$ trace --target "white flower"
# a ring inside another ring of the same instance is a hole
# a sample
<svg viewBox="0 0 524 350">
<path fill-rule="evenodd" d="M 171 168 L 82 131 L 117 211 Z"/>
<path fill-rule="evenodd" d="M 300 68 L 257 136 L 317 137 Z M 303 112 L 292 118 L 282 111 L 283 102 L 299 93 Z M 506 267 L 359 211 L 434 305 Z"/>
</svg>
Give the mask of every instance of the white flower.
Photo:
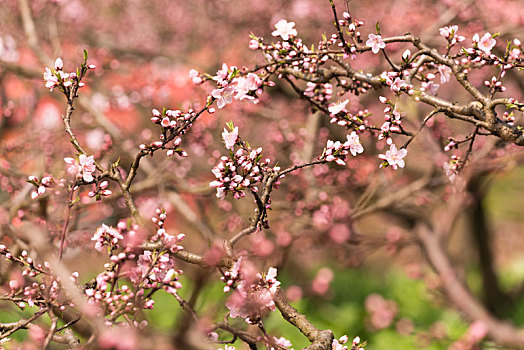
<svg viewBox="0 0 524 350">
<path fill-rule="evenodd" d="M 288 22 L 284 19 L 280 19 L 275 25 L 276 30 L 272 32 L 272 35 L 276 37 L 281 36 L 283 40 L 289 40 L 290 35 L 291 36 L 295 36 L 297 35 L 297 31 L 293 28 L 295 24 L 294 22 Z"/>
<path fill-rule="evenodd" d="M 379 52 L 379 50 L 385 48 L 386 45 L 382 39 L 380 35 L 370 34 L 368 35 L 368 39 L 366 42 L 366 46 L 371 47 L 373 53 L 375 54 Z"/>
<path fill-rule="evenodd" d="M 349 100 L 347 98 L 345 101 L 341 101 L 333 104 L 334 105 L 329 106 L 328 109 L 330 113 L 331 116 L 333 116 L 343 111 L 347 111 L 345 110 L 345 106 L 349 103 Z"/>
<path fill-rule="evenodd" d="M 236 92 L 233 86 L 228 86 L 222 89 L 214 89 L 211 93 L 212 97 L 216 98 L 217 100 L 217 104 L 218 108 L 222 108 L 227 104 L 231 103 L 234 95 Z"/>
<path fill-rule="evenodd" d="M 491 49 L 495 46 L 496 42 L 496 40 L 492 38 L 492 35 L 488 32 L 483 35 L 478 42 L 478 47 L 487 54 L 489 55 L 491 53 Z"/>
<path fill-rule="evenodd" d="M 222 133 L 222 137 L 224 141 L 225 145 L 227 149 L 233 149 L 234 146 L 238 138 L 238 127 L 235 127 L 232 132 L 228 132 L 224 127 L 224 131 Z"/>
<path fill-rule="evenodd" d="M 347 140 L 344 144 L 344 147 L 349 147 L 350 151 L 353 156 L 357 156 L 357 153 L 362 153 L 364 150 L 362 145 L 360 144 L 359 137 L 355 131 L 354 131 L 349 135 L 347 135 Z"/>
<path fill-rule="evenodd" d="M 384 154 L 380 154 L 379 157 L 381 159 L 386 160 L 388 164 L 392 166 L 395 170 L 399 167 L 403 168 L 405 166 L 405 162 L 403 159 L 407 154 L 407 150 L 404 148 L 397 150 L 396 146 L 393 144 L 391 144 L 390 149 Z"/>
</svg>

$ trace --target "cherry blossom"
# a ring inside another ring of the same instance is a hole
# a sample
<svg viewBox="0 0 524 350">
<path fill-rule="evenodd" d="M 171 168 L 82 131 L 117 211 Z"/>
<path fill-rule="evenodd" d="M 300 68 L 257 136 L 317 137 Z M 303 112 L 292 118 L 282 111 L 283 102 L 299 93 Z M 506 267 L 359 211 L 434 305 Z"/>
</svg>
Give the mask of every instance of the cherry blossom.
<svg viewBox="0 0 524 350">
<path fill-rule="evenodd" d="M 350 151 L 353 156 L 355 156 L 359 153 L 363 153 L 364 149 L 360 142 L 359 137 L 355 131 L 354 131 L 349 135 L 347 135 L 347 141 L 344 145 L 348 144 L 349 148 Z"/>
<path fill-rule="evenodd" d="M 226 149 L 233 149 L 234 146 L 238 139 L 238 127 L 236 127 L 230 132 L 228 132 L 224 127 L 224 131 L 222 133 L 222 137 L 224 141 Z"/>
<path fill-rule="evenodd" d="M 96 242 L 95 247 L 98 251 L 102 251 L 103 246 L 118 247 L 118 242 L 124 238 L 122 234 L 116 229 L 112 227 L 102 224 L 96 231 L 91 240 Z"/>
<path fill-rule="evenodd" d="M 328 107 L 328 109 L 330 113 L 331 116 L 333 116 L 341 112 L 346 111 L 345 106 L 349 103 L 349 99 L 347 99 L 344 101 L 337 102 Z"/>
<path fill-rule="evenodd" d="M 284 19 L 280 19 L 275 25 L 276 30 L 272 32 L 272 35 L 276 37 L 281 36 L 283 40 L 289 40 L 290 36 L 295 36 L 297 35 L 297 31 L 293 27 L 295 26 L 295 22 L 288 22 Z"/>
<path fill-rule="evenodd" d="M 238 285 L 226 304 L 226 306 L 230 311 L 230 317 L 234 318 L 239 317 L 243 318 L 247 323 L 254 324 L 259 320 L 265 310 L 275 311 L 276 307 L 273 298 L 278 289 L 280 282 L 276 280 L 276 276 L 277 272 L 276 268 L 270 267 L 265 277 L 257 273 L 256 280 L 252 282 L 250 276 L 243 275 L 243 278 Z"/>
<path fill-rule="evenodd" d="M 78 163 L 72 158 L 64 158 L 64 161 L 69 164 L 68 171 L 70 174 L 75 175 L 79 178 L 82 178 L 86 182 L 92 182 L 94 179 L 92 173 L 96 170 L 96 166 L 94 162 L 94 156 L 86 156 L 85 154 L 81 154 L 78 159 Z"/>
<path fill-rule="evenodd" d="M 232 86 L 226 86 L 225 88 L 219 89 L 215 89 L 211 92 L 212 98 L 213 96 L 217 100 L 217 104 L 218 108 L 222 108 L 227 104 L 231 103 L 236 92 L 235 88 Z"/>
<path fill-rule="evenodd" d="M 248 99 L 253 100 L 256 98 L 248 93 L 255 91 L 261 86 L 262 82 L 259 76 L 253 73 L 248 73 L 246 77 L 238 77 L 233 80 L 233 84 L 235 84 L 236 90 L 236 94 L 235 98 L 238 100 Z"/>
<path fill-rule="evenodd" d="M 275 340 L 275 345 L 285 348 L 289 348 L 293 346 L 291 342 L 287 339 L 283 337 L 278 338 L 274 337 L 273 338 L 274 342 Z M 270 347 L 270 350 L 277 350 L 276 348 L 272 347 Z M 279 349 L 281 349 L 280 347 Z"/>
<path fill-rule="evenodd" d="M 405 162 L 403 159 L 407 154 L 407 150 L 404 148 L 397 150 L 396 146 L 393 144 L 391 144 L 390 148 L 385 154 L 381 154 L 380 153 L 379 158 L 384 160 L 388 163 L 386 164 L 392 166 L 396 171 L 397 167 L 403 168 L 405 166 Z"/>
<path fill-rule="evenodd" d="M 192 80 L 193 84 L 197 85 L 202 83 L 203 81 L 203 80 L 200 75 L 198 71 L 194 69 L 191 69 L 189 72 L 189 78 Z"/>
<path fill-rule="evenodd" d="M 441 85 L 450 81 L 451 74 L 452 72 L 451 68 L 445 65 L 439 65 L 438 70 L 438 72 L 440 73 L 440 77 Z"/>
<path fill-rule="evenodd" d="M 496 41 L 489 32 L 483 35 L 478 42 L 478 48 L 488 55 L 492 52 L 491 51 L 496 44 Z M 476 38 L 474 39 L 478 38 L 478 34 Z"/>
<path fill-rule="evenodd" d="M 371 48 L 373 53 L 375 54 L 379 52 L 379 50 L 385 48 L 386 45 L 382 39 L 380 35 L 376 35 L 372 33 L 368 35 L 368 39 L 366 42 L 366 46 L 370 47 Z"/>
</svg>

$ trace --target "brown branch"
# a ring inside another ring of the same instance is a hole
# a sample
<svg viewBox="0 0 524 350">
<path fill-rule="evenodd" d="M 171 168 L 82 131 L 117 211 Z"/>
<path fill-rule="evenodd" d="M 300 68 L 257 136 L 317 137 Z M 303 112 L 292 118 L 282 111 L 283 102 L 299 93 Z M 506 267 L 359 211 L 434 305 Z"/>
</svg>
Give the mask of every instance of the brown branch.
<svg viewBox="0 0 524 350">
<path fill-rule="evenodd" d="M 429 261 L 439 276 L 446 294 L 451 302 L 471 321 L 482 321 L 488 330 L 488 336 L 497 343 L 504 346 L 519 348 L 524 347 L 524 330 L 518 329 L 509 323 L 498 319 L 488 312 L 480 302 L 476 299 L 465 285 L 459 278 L 443 247 L 439 237 L 431 228 L 428 224 L 420 224 L 414 229 L 417 235 Z"/>
</svg>

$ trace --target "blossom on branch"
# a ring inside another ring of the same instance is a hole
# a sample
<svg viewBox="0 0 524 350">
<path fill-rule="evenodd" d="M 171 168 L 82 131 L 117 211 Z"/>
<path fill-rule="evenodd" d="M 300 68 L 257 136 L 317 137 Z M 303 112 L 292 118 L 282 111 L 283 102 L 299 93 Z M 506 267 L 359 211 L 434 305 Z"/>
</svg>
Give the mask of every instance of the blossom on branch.
<svg viewBox="0 0 524 350">
<path fill-rule="evenodd" d="M 230 132 L 228 132 L 224 127 L 224 131 L 222 133 L 222 137 L 224 141 L 226 149 L 233 149 L 234 146 L 238 139 L 238 127 L 236 127 Z"/>
<path fill-rule="evenodd" d="M 396 146 L 393 144 L 391 144 L 390 148 L 385 154 L 381 154 L 380 153 L 379 158 L 384 160 L 388 163 L 386 164 L 381 164 L 381 167 L 388 165 L 392 166 L 395 170 L 399 167 L 403 168 L 405 166 L 405 162 L 403 159 L 407 154 L 407 150 L 404 148 L 397 150 Z"/>
<path fill-rule="evenodd" d="M 368 35 L 368 39 L 366 42 L 366 46 L 370 47 L 371 48 L 373 53 L 375 54 L 379 52 L 379 50 L 385 48 L 386 45 L 382 39 L 380 35 L 376 35 L 372 33 Z"/>
<path fill-rule="evenodd" d="M 78 178 L 82 178 L 86 182 L 92 182 L 94 179 L 92 173 L 96 170 L 96 166 L 94 160 L 94 156 L 86 156 L 84 153 L 79 156 L 78 162 L 72 158 L 64 158 L 64 161 L 69 164 L 68 171 L 70 174 L 74 175 Z"/>
<path fill-rule="evenodd" d="M 475 42 L 478 44 L 478 48 L 488 55 L 491 54 L 491 51 L 496 44 L 496 41 L 489 32 L 485 33 L 479 40 L 479 35 L 475 34 L 473 38 L 473 42 Z"/>
<path fill-rule="evenodd" d="M 226 86 L 225 88 L 219 89 L 215 89 L 211 92 L 212 98 L 213 96 L 217 100 L 217 104 L 218 108 L 223 108 L 226 104 L 230 104 L 231 103 L 236 92 L 235 88 L 232 86 Z"/>
<path fill-rule="evenodd" d="M 275 25 L 276 30 L 272 32 L 272 35 L 276 37 L 281 36 L 283 40 L 289 40 L 290 36 L 295 36 L 298 34 L 296 30 L 296 29 L 293 28 L 295 24 L 295 22 L 288 22 L 284 19 L 280 19 Z"/>
<path fill-rule="evenodd" d="M 340 101 L 335 103 L 328 107 L 329 113 L 330 111 L 330 115 L 333 116 L 341 112 L 345 112 L 346 111 L 345 106 L 349 103 L 349 99 L 344 100 L 346 101 Z"/>
</svg>

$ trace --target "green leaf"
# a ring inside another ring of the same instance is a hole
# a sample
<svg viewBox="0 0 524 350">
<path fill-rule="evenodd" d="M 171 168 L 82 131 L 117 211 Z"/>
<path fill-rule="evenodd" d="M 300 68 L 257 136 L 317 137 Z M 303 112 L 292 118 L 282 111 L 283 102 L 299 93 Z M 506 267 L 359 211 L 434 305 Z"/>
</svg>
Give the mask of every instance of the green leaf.
<svg viewBox="0 0 524 350">
<path fill-rule="evenodd" d="M 376 28 L 377 34 L 380 34 L 380 28 L 381 30 L 380 25 L 379 21 L 378 20 L 376 23 Z"/>
<path fill-rule="evenodd" d="M 87 49 L 86 51 L 85 49 L 83 50 L 84 54 L 84 60 L 87 61 L 88 55 Z"/>
<path fill-rule="evenodd" d="M 119 166 L 120 160 L 120 156 L 112 165 L 113 168 L 115 168 Z"/>
</svg>

